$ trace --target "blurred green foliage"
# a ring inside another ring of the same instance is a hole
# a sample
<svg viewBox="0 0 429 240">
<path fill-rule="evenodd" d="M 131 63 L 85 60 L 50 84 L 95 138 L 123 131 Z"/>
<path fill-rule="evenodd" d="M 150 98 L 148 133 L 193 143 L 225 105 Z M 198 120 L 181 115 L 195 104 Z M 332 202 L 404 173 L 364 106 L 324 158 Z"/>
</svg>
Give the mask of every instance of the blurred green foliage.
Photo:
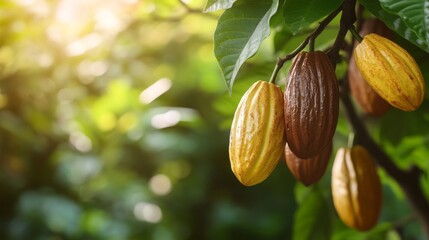
<svg viewBox="0 0 429 240">
<path fill-rule="evenodd" d="M 329 170 L 319 184 L 309 189 L 295 182 L 282 161 L 269 179 L 251 188 L 240 185 L 230 170 L 228 155 L 229 126 L 236 106 L 243 93 L 256 80 L 269 78 L 274 64 L 273 46 L 289 48 L 297 41 L 274 38 L 265 41 L 261 49 L 242 69 L 230 96 L 213 53 L 213 34 L 219 13 L 204 14 L 191 10 L 202 9 L 205 1 L 189 1 L 189 9 L 175 0 L 149 1 L 125 0 L 23 0 L 9 1 L 0 1 L 0 239 L 292 239 L 301 239 L 295 231 L 303 231 L 312 226 L 304 236 L 330 236 L 334 239 L 398 239 L 399 233 L 407 239 L 420 239 L 421 230 L 401 192 L 392 180 L 382 172 L 384 187 L 384 206 L 380 223 L 373 231 L 364 234 L 348 229 L 337 218 L 330 199 Z M 371 125 L 390 152 L 401 158 L 406 155 L 403 166 L 414 163 L 428 170 L 427 158 L 428 136 L 418 132 L 418 127 L 392 133 L 388 129 L 395 119 L 414 121 L 421 127 L 429 122 L 427 104 L 422 110 L 423 119 L 393 111 L 386 118 Z M 334 147 L 344 146 L 348 128 L 346 120 L 341 116 Z M 321 44 L 333 41 L 331 37 L 326 37 Z M 428 187 L 429 182 L 427 177 L 421 181 Z M 327 36 L 335 36 L 330 29 Z"/>
</svg>

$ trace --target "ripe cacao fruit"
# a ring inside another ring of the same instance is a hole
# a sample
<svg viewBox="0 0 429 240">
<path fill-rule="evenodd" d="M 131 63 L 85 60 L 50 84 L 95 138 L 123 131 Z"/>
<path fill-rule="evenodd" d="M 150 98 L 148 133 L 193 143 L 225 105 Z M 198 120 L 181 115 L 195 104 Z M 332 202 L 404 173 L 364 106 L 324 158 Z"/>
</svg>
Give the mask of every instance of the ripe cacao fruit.
<svg viewBox="0 0 429 240">
<path fill-rule="evenodd" d="M 352 95 L 355 99 L 365 114 L 376 117 L 384 115 L 390 108 L 390 105 L 376 93 L 368 83 L 364 80 L 359 71 L 356 65 L 353 55 L 352 55 L 349 62 L 348 71 L 348 75 L 350 90 Z M 363 21 L 359 35 L 364 36 L 370 33 L 376 33 L 380 35 L 389 39 L 393 39 L 393 34 L 391 30 L 381 21 L 377 19 L 368 19 Z"/>
<path fill-rule="evenodd" d="M 288 167 L 295 179 L 301 182 L 306 186 L 308 186 L 317 182 L 321 179 L 325 172 L 329 161 L 332 150 L 332 143 L 325 146 L 319 154 L 313 157 L 306 159 L 302 159 L 295 156 L 293 152 L 289 148 L 286 143 L 285 150 L 285 156 L 286 162 Z"/>
<path fill-rule="evenodd" d="M 404 111 L 412 111 L 418 108 L 421 104 L 424 98 L 425 92 L 425 83 L 421 72 L 416 62 L 408 52 L 395 43 L 372 32 L 371 34 L 365 35 L 363 41 L 356 46 L 353 53 L 358 68 L 363 77 L 372 88 L 384 99 L 393 106 Z"/>
<path fill-rule="evenodd" d="M 327 55 L 323 52 L 319 51 L 313 52 L 300 52 L 294 59 L 288 74 L 284 105 L 286 134 L 286 140 L 290 149 L 297 157 L 305 159 L 313 157 L 320 153 L 324 147 L 331 142 L 335 131 L 338 119 L 339 103 L 339 99 L 338 84 L 336 78 L 335 72 Z"/>
<path fill-rule="evenodd" d="M 250 186 L 261 182 L 269 176 L 279 161 L 284 148 L 284 124 L 283 101 L 283 93 L 280 87 L 265 81 L 257 81 L 251 86 L 243 96 L 235 112 L 231 128 L 230 135 L 229 153 L 231 166 L 233 172 L 238 179 L 243 185 Z"/>
<path fill-rule="evenodd" d="M 334 206 L 341 220 L 347 225 L 358 230 L 363 231 L 371 229 L 376 223 L 381 209 L 382 197 L 381 183 L 377 173 L 375 164 L 372 158 L 366 149 L 361 146 L 356 146 L 352 148 L 340 148 L 337 152 L 333 165 L 331 179 L 333 199 Z"/>
</svg>

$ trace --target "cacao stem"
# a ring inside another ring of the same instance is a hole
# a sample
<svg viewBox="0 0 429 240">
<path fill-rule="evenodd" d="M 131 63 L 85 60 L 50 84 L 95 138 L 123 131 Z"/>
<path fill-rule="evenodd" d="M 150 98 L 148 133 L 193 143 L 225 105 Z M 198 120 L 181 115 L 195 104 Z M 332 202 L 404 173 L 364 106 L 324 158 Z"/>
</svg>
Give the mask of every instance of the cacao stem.
<svg viewBox="0 0 429 240">
<path fill-rule="evenodd" d="M 276 78 L 280 69 L 281 69 L 281 65 L 280 67 L 278 60 L 275 66 L 274 70 L 271 77 L 269 81 L 269 83 L 271 83 L 275 84 Z"/>
<path fill-rule="evenodd" d="M 309 43 L 309 50 L 310 52 L 314 52 L 314 47 L 315 49 L 314 45 L 315 47 L 315 38 L 310 38 Z"/>
<path fill-rule="evenodd" d="M 353 25 L 356 20 L 355 5 L 356 7 L 356 0 L 345 0 L 342 5 L 343 9 L 342 10 L 342 15 L 340 21 L 340 28 L 335 41 L 331 49 L 329 50 L 328 55 L 334 68 L 335 69 L 337 61 L 338 61 L 339 57 L 339 52 L 345 42 L 344 40 L 346 36 L 348 29 L 351 25 Z"/>
<path fill-rule="evenodd" d="M 354 144 L 354 140 L 355 136 L 354 132 L 350 132 L 348 138 L 348 148 L 352 149 L 350 148 L 352 148 Z"/>
<path fill-rule="evenodd" d="M 314 40 L 327 26 L 339 13 L 343 8 L 341 4 L 337 9 L 336 9 L 324 19 L 323 20 L 319 25 L 295 50 L 287 55 L 283 57 L 279 57 L 277 60 L 274 70 L 269 82 L 274 83 L 279 71 L 283 66 L 285 62 L 292 59 L 307 46 L 307 45 L 310 41 L 310 51 L 314 51 Z"/>
<path fill-rule="evenodd" d="M 353 25 L 349 27 L 349 31 L 351 32 L 353 36 L 359 43 L 362 42 L 363 39 L 359 34 Z"/>
</svg>

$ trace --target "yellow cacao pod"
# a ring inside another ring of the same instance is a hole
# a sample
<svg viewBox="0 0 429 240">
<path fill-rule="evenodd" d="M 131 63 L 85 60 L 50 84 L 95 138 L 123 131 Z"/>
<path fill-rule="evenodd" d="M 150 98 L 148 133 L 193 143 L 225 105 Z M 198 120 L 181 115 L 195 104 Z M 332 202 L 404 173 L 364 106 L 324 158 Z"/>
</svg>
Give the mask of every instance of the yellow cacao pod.
<svg viewBox="0 0 429 240">
<path fill-rule="evenodd" d="M 327 55 L 323 51 L 305 52 L 303 51 L 296 55 L 290 68 L 287 79 L 287 84 L 285 92 L 284 109 L 286 133 L 286 140 L 291 151 L 299 158 L 310 158 L 319 154 L 325 146 L 331 142 L 337 126 L 339 110 L 339 94 L 338 85 L 334 69 Z"/>
<path fill-rule="evenodd" d="M 374 33 L 365 36 L 362 42 L 356 46 L 353 53 L 358 68 L 363 77 L 367 82 L 378 94 L 381 97 L 394 107 L 406 111 L 411 111 L 417 109 L 421 104 L 424 98 L 425 92 L 425 83 L 421 72 L 416 62 L 408 52 L 395 43 Z"/>
<path fill-rule="evenodd" d="M 364 80 L 359 71 L 357 67 L 353 56 L 351 56 L 350 61 L 348 67 L 348 77 L 349 81 L 350 91 L 354 98 L 365 114 L 375 117 L 378 117 L 383 115 L 390 109 L 390 105 L 376 93 L 368 83 Z M 383 22 L 377 19 L 367 19 L 362 22 L 361 29 L 359 32 L 360 36 L 364 36 L 370 33 L 375 33 L 392 40 L 393 33 Z"/>
<path fill-rule="evenodd" d="M 313 157 L 305 159 L 302 159 L 296 156 L 289 148 L 286 143 L 285 150 L 285 157 L 286 163 L 290 171 L 295 178 L 297 180 L 301 182 L 306 186 L 312 185 L 320 180 L 323 176 L 326 170 L 330 157 L 332 150 L 332 143 L 326 146 L 319 154 Z"/>
<path fill-rule="evenodd" d="M 356 146 L 352 148 L 340 148 L 337 152 L 333 166 L 331 179 L 333 199 L 334 206 L 341 220 L 348 226 L 361 231 L 365 231 L 371 229 L 377 222 L 381 208 L 382 198 L 382 193 L 380 180 L 376 171 L 376 167 L 372 158 L 366 149 L 361 146 Z"/>
<path fill-rule="evenodd" d="M 265 81 L 257 81 L 249 88 L 240 101 L 233 118 L 230 134 L 229 154 L 231 167 L 234 174 L 243 185 L 249 186 L 257 184 L 266 179 L 271 173 L 279 161 L 284 148 L 284 124 L 283 101 L 283 93 L 280 87 Z"/>
</svg>

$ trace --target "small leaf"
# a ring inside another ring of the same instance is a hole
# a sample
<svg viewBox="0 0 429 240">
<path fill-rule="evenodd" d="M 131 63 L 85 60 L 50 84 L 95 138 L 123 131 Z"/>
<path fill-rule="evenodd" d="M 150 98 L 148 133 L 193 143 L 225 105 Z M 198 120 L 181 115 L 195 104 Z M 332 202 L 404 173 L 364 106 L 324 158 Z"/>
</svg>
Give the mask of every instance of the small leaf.
<svg viewBox="0 0 429 240">
<path fill-rule="evenodd" d="M 429 42 L 427 42 L 425 36 L 420 36 L 410 28 L 408 28 L 404 21 L 400 17 L 390 13 L 384 10 L 381 6 L 379 1 L 367 0 L 359 0 L 360 3 L 368 10 L 378 18 L 384 22 L 388 27 L 396 32 L 400 35 L 420 48 L 425 51 L 429 53 Z M 429 11 L 429 8 L 427 11 L 425 8 L 425 12 Z"/>
<path fill-rule="evenodd" d="M 278 6 L 278 0 L 248 1 L 244 0 L 238 2 L 231 8 L 226 10 L 219 19 L 217 27 L 214 36 L 215 54 L 223 73 L 229 91 L 231 91 L 234 81 L 240 68 L 245 61 L 256 53 L 261 43 L 270 33 L 270 26 L 269 22 L 271 18 L 277 10 Z"/>
<path fill-rule="evenodd" d="M 301 30 L 306 28 L 312 23 L 327 15 L 336 9 L 340 5 L 342 1 L 340 0 L 323 1 L 317 0 L 287 0 L 283 6 L 283 12 L 285 23 L 294 35 Z"/>
<path fill-rule="evenodd" d="M 211 12 L 219 10 L 226 9 L 230 8 L 236 0 L 208 0 L 205 7 L 204 12 Z"/>
<path fill-rule="evenodd" d="M 293 240 L 306 240 L 317 239 L 321 240 L 326 239 L 330 239 L 331 231 L 328 206 L 322 194 L 314 187 L 307 195 L 300 204 L 298 209 L 295 214 L 294 220 L 293 235 Z"/>
<path fill-rule="evenodd" d="M 427 0 L 421 1 L 423 0 L 380 0 L 382 8 L 388 12 L 398 16 L 403 20 L 407 27 L 411 29 L 421 38 L 426 40 L 426 42 L 429 42 L 429 24 L 426 22 L 428 17 L 426 13 L 428 13 L 429 1 Z"/>
<path fill-rule="evenodd" d="M 291 40 L 293 36 L 291 32 L 289 30 L 285 29 L 281 29 L 278 31 L 276 31 L 273 39 L 274 43 L 274 49 L 275 53 L 278 53 L 283 50 L 284 46 Z"/>
</svg>

